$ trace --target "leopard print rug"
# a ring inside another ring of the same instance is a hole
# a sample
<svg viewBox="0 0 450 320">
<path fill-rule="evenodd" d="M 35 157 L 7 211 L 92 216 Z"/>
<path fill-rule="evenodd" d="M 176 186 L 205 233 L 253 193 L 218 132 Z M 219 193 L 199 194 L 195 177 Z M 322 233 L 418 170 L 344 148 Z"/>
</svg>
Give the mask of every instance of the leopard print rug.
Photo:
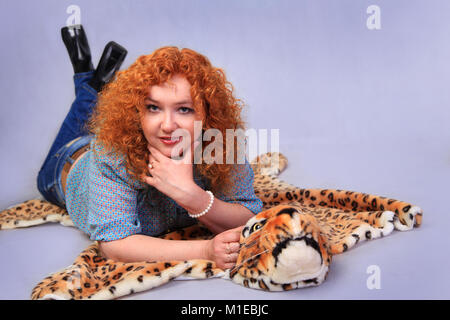
<svg viewBox="0 0 450 320">
<path fill-rule="evenodd" d="M 31 299 L 112 299 L 157 287 L 177 277 L 187 277 L 201 279 L 216 277 L 228 279 L 247 287 L 271 291 L 286 290 L 321 284 L 326 278 L 332 255 L 342 253 L 360 242 L 388 235 L 395 229 L 402 231 L 410 230 L 422 224 L 422 209 L 408 203 L 384 197 L 351 191 L 326 189 L 305 189 L 296 187 L 276 178 L 287 167 L 287 160 L 281 153 L 267 153 L 250 162 L 255 174 L 254 185 L 255 193 L 264 202 L 263 211 L 248 221 L 241 237 L 241 250 L 235 267 L 231 270 L 222 270 L 216 267 L 214 262 L 205 260 L 137 262 L 125 263 L 104 259 L 99 250 L 98 243 L 94 242 L 78 255 L 73 264 L 46 277 L 32 289 Z M 0 212 L 0 229 L 12 229 L 32 226 L 50 222 L 58 222 L 65 226 L 74 226 L 67 211 L 46 201 L 34 199 L 22 203 Z M 204 226 L 197 225 L 167 234 L 162 238 L 175 240 L 208 239 L 213 236 Z M 306 250 L 313 252 L 315 269 L 309 273 L 293 272 L 303 268 Z M 282 253 L 289 251 L 288 265 L 279 266 L 284 258 Z M 288 279 L 287 273 L 293 273 L 295 277 Z M 300 260 L 291 258 L 298 254 Z"/>
</svg>

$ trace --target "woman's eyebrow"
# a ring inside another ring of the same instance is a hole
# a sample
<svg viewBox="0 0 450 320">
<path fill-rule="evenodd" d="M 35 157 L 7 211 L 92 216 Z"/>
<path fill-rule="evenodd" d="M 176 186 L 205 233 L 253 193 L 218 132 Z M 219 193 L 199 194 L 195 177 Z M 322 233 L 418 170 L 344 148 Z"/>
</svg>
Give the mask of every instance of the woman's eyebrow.
<svg viewBox="0 0 450 320">
<path fill-rule="evenodd" d="M 184 100 L 182 101 L 174 103 L 177 105 L 188 104 L 192 104 L 192 101 L 190 100 Z"/>
<path fill-rule="evenodd" d="M 184 100 L 177 102 L 173 103 L 176 105 L 188 104 L 192 104 L 192 100 L 188 99 L 189 100 Z M 152 99 L 147 97 L 146 100 L 147 101 L 151 102 L 149 103 L 154 103 L 158 104 L 161 103 L 157 100 Z"/>
<path fill-rule="evenodd" d="M 157 103 L 159 102 L 148 97 L 147 98 L 146 96 L 145 101 L 147 101 L 151 103 Z"/>
</svg>

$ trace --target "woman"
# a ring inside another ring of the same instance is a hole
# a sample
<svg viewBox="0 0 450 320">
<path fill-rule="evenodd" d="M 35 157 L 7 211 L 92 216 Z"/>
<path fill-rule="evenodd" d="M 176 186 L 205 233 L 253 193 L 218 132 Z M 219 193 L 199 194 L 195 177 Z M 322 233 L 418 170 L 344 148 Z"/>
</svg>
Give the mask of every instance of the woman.
<svg viewBox="0 0 450 320">
<path fill-rule="evenodd" d="M 101 252 L 105 257 L 124 262 L 164 260 L 185 260 L 199 258 L 213 260 L 222 269 L 232 268 L 238 256 L 240 231 L 247 220 L 262 209 L 262 201 L 255 196 L 253 188 L 253 172 L 247 161 L 243 164 L 193 163 L 194 148 L 198 146 L 201 154 L 207 145 L 199 144 L 194 128 L 196 123 L 201 123 L 202 132 L 212 128 L 218 130 L 225 136 L 227 129 L 243 128 L 239 101 L 233 97 L 231 85 L 226 79 L 222 70 L 213 67 L 207 58 L 192 50 L 165 46 L 146 56 L 141 56 L 126 70 L 118 72 L 116 77 L 102 89 L 98 102 L 88 124 L 90 135 L 84 135 L 82 128 L 75 139 L 68 139 L 62 147 L 48 157 L 55 163 L 44 165 L 41 172 L 54 171 L 54 184 L 42 182 L 40 190 L 48 200 L 66 207 L 75 225 L 99 242 Z M 211 240 L 184 241 L 164 240 L 155 236 L 196 223 L 201 222 L 217 235 Z M 96 101 L 95 97 L 78 102 L 78 94 L 70 112 L 78 116 L 68 117 L 70 123 L 89 116 Z M 87 85 L 93 82 L 89 72 L 81 74 L 82 84 L 78 91 L 95 91 Z M 223 157 L 227 157 L 227 146 L 224 140 Z"/>
</svg>

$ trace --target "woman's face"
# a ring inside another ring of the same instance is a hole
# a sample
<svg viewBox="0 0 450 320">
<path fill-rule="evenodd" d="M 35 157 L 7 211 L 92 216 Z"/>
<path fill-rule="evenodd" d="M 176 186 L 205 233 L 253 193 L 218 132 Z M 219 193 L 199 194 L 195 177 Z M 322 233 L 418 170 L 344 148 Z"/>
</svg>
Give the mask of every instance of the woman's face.
<svg viewBox="0 0 450 320">
<path fill-rule="evenodd" d="M 183 129 L 188 132 L 191 139 L 191 147 L 194 141 L 194 120 L 200 121 L 201 119 L 194 109 L 190 91 L 191 85 L 183 75 L 174 75 L 170 81 L 157 85 L 151 87 L 149 96 L 145 99 L 146 107 L 145 115 L 141 119 L 141 125 L 147 142 L 167 157 L 172 157 L 171 151 L 182 140 L 171 140 L 172 134 L 176 129 Z M 175 132 L 174 137 L 178 137 L 181 135 Z"/>
</svg>

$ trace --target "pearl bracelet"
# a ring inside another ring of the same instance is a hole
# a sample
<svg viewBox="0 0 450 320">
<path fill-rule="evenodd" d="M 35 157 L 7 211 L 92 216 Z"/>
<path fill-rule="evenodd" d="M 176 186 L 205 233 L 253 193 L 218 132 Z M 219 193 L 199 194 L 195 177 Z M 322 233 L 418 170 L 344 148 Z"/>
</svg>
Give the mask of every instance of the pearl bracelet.
<svg viewBox="0 0 450 320">
<path fill-rule="evenodd" d="M 188 212 L 188 215 L 193 218 L 198 218 L 206 214 L 210 209 L 212 205 L 214 200 L 214 196 L 212 192 L 208 190 L 206 191 L 210 196 L 210 201 L 208 206 L 205 210 L 198 214 L 193 215 Z"/>
</svg>

